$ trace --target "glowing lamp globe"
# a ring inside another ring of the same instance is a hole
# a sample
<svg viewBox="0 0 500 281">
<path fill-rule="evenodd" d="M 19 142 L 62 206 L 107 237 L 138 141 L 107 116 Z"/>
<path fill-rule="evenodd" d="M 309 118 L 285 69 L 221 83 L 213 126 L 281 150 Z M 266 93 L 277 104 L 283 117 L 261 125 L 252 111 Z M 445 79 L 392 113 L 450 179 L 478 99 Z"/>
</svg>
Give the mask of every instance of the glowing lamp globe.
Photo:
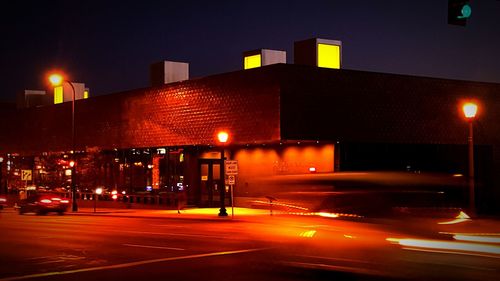
<svg viewBox="0 0 500 281">
<path fill-rule="evenodd" d="M 224 143 L 226 143 L 228 141 L 228 137 L 229 137 L 228 133 L 224 131 L 222 131 L 218 133 L 217 137 L 219 142 Z"/>
<path fill-rule="evenodd" d="M 476 104 L 472 103 L 466 103 L 463 105 L 463 109 L 464 115 L 467 119 L 470 119 L 475 118 L 475 117 L 477 113 L 478 107 Z"/>
<path fill-rule="evenodd" d="M 53 74 L 49 76 L 49 80 L 50 82 L 53 86 L 57 86 L 61 85 L 63 81 L 63 77 L 61 75 L 57 74 Z"/>
</svg>

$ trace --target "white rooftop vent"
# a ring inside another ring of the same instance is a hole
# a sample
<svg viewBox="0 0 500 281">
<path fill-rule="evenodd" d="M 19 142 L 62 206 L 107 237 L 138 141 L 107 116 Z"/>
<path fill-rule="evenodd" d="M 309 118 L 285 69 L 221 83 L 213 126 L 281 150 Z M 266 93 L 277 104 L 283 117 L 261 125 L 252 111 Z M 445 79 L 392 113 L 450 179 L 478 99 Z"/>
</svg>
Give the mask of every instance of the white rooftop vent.
<svg viewBox="0 0 500 281">
<path fill-rule="evenodd" d="M 150 81 L 152 86 L 158 86 L 170 83 L 187 80 L 189 79 L 189 63 L 182 62 L 166 61 L 162 61 L 152 64 L 150 67 Z"/>
</svg>

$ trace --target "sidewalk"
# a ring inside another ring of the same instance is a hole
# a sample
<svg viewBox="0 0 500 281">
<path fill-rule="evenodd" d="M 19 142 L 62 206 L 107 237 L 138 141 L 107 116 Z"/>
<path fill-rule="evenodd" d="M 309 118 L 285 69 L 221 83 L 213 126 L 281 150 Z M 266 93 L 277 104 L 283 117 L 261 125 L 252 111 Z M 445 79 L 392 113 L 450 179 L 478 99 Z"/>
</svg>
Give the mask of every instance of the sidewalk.
<svg viewBox="0 0 500 281">
<path fill-rule="evenodd" d="M 93 208 L 85 208 L 79 208 L 77 212 L 67 211 L 65 215 L 74 216 L 105 216 L 122 217 L 145 218 L 164 218 L 183 219 L 206 220 L 214 220 L 218 221 L 225 220 L 229 220 L 233 219 L 231 208 L 226 208 L 228 215 L 224 217 L 218 216 L 219 212 L 219 208 L 197 208 L 183 209 L 178 212 L 177 210 L 142 209 L 97 208 L 95 212 Z M 270 216 L 269 210 L 234 207 L 234 220 L 257 218 L 264 216 Z"/>
</svg>

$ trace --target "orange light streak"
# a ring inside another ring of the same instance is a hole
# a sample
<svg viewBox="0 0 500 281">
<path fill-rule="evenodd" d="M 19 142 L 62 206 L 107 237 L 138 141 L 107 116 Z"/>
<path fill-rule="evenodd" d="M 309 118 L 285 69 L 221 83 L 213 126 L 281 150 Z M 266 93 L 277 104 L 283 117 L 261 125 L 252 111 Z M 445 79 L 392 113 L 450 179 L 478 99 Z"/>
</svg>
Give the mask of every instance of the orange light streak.
<svg viewBox="0 0 500 281">
<path fill-rule="evenodd" d="M 398 244 L 409 249 L 423 249 L 440 250 L 444 250 L 453 251 L 453 253 L 468 253 L 473 252 L 491 254 L 500 255 L 500 247 L 495 245 L 489 245 L 473 243 L 468 243 L 452 241 L 438 240 L 417 239 L 409 238 L 386 238 L 386 240 L 392 243 Z"/>
<path fill-rule="evenodd" d="M 299 236 L 308 238 L 312 238 L 315 235 L 317 231 L 315 230 L 308 230 L 310 231 L 305 231 L 299 234 Z"/>
<path fill-rule="evenodd" d="M 454 220 L 445 222 L 440 222 L 437 224 L 445 225 L 452 224 L 456 224 L 464 222 L 469 221 L 471 220 L 469 216 L 465 213 L 462 210 L 457 217 Z"/>
</svg>

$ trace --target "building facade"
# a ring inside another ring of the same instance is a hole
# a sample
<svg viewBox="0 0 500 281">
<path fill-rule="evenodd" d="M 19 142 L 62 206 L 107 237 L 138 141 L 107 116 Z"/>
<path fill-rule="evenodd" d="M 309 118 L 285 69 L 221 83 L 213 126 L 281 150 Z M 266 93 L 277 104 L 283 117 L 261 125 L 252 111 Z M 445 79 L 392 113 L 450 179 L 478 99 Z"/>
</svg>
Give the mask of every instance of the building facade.
<svg viewBox="0 0 500 281">
<path fill-rule="evenodd" d="M 500 107 L 500 84 L 473 82 L 326 68 L 304 65 L 277 64 L 75 101 L 75 153 L 78 165 L 78 186 L 82 190 L 100 185 L 129 192 L 140 191 L 185 192 L 189 204 L 200 206 L 217 206 L 221 187 L 228 190 L 221 177 L 221 150 L 225 151 L 226 159 L 238 160 L 239 168 L 234 194 L 237 198 L 265 196 L 274 193 L 261 180 L 278 175 L 380 170 L 412 172 L 436 172 L 467 177 L 467 125 L 459 110 L 463 101 L 473 98 L 481 103 L 475 134 L 478 205 L 483 212 L 498 212 L 495 201 L 500 198 Z M 4 187 L 11 188 L 24 183 L 14 173 L 24 169 L 33 170 L 33 180 L 24 184 L 66 185 L 69 178 L 64 173 L 72 145 L 70 102 L 43 107 L 2 111 L 2 119 L 10 121 L 1 123 L 0 153 L 11 164 L 3 166 L 4 179 L 10 179 L 9 184 L 4 181 Z M 217 142 L 216 134 L 222 130 L 229 132 L 229 142 L 223 145 Z"/>
</svg>

